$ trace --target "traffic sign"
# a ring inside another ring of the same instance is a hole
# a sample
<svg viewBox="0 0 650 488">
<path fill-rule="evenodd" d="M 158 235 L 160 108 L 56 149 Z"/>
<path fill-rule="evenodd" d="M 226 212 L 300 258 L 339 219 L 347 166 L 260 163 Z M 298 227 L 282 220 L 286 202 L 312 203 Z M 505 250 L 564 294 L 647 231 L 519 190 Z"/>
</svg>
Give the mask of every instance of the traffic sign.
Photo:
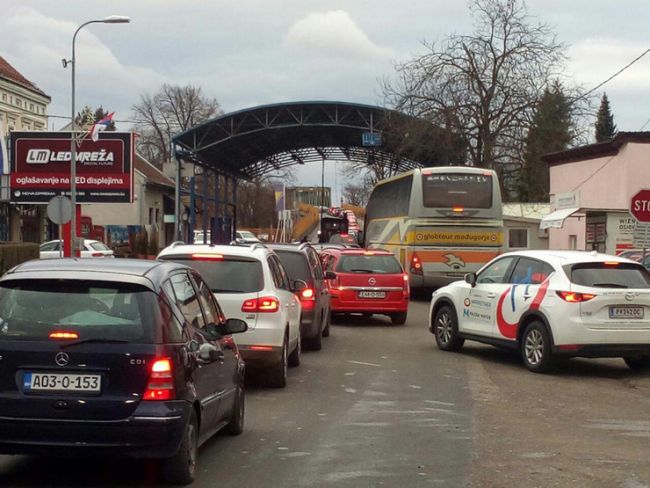
<svg viewBox="0 0 650 488">
<path fill-rule="evenodd" d="M 51 198 L 47 206 L 47 216 L 52 222 L 59 225 L 68 223 L 71 220 L 73 207 L 70 199 L 64 196 L 56 196 Z"/>
<path fill-rule="evenodd" d="M 381 137 L 381 133 L 377 132 L 363 132 L 362 135 L 362 146 L 380 146 L 382 142 Z"/>
<path fill-rule="evenodd" d="M 642 189 L 633 196 L 630 201 L 630 214 L 640 222 L 650 222 L 650 189 Z"/>
</svg>

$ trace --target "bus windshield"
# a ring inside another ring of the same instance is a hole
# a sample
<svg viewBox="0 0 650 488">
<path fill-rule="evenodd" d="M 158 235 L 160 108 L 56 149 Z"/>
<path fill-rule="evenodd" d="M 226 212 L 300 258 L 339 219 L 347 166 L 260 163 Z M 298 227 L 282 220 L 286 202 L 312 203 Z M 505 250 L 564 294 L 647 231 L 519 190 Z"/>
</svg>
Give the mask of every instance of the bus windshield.
<svg viewBox="0 0 650 488">
<path fill-rule="evenodd" d="M 423 203 L 426 208 L 451 208 L 456 207 L 489 209 L 492 205 L 492 196 L 493 188 L 491 175 L 455 173 L 433 174 L 422 174 Z"/>
</svg>

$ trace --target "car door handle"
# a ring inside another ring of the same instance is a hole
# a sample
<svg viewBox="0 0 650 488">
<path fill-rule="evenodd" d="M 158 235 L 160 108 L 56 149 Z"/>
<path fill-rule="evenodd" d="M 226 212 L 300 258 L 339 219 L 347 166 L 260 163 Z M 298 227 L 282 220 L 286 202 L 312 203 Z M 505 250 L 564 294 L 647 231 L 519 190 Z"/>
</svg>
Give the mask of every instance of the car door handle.
<svg viewBox="0 0 650 488">
<path fill-rule="evenodd" d="M 487 296 L 487 298 L 496 298 L 497 295 L 494 293 L 488 293 Z"/>
<path fill-rule="evenodd" d="M 528 299 L 532 297 L 532 295 L 528 294 L 524 294 L 523 297 L 524 299 Z"/>
</svg>

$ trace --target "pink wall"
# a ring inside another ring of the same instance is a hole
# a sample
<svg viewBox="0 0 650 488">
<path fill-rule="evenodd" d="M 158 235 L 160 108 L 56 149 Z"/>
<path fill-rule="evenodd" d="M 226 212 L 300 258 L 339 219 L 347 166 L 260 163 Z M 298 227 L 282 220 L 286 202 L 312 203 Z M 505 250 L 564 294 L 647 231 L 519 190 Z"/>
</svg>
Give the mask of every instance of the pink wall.
<svg viewBox="0 0 650 488">
<path fill-rule="evenodd" d="M 630 198 L 641 188 L 650 188 L 650 144 L 636 143 L 626 143 L 616 155 L 550 166 L 550 191 L 551 195 L 578 190 L 581 209 L 606 210 L 627 210 Z M 577 235 L 577 249 L 585 249 L 585 217 L 578 217 L 574 215 L 566 220 L 562 229 L 549 229 L 549 248 L 554 249 L 569 249 L 569 234 Z"/>
</svg>

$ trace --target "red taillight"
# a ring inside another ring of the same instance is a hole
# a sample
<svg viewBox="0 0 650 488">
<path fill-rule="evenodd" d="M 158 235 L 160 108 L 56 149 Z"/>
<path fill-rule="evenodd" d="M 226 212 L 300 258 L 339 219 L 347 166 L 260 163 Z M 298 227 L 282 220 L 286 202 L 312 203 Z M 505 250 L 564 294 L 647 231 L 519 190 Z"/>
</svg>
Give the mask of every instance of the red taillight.
<svg viewBox="0 0 650 488">
<path fill-rule="evenodd" d="M 412 274 L 419 275 L 423 275 L 422 263 L 416 253 L 413 253 L 411 260 L 410 267 L 410 271 Z"/>
<path fill-rule="evenodd" d="M 103 255 L 103 253 L 101 252 L 93 252 L 91 255 L 91 257 L 102 257 Z"/>
<path fill-rule="evenodd" d="M 253 345 L 249 347 L 250 350 L 257 351 L 273 351 L 273 346 L 255 345 Z"/>
<path fill-rule="evenodd" d="M 222 260 L 224 259 L 223 255 L 218 254 L 204 253 L 195 253 L 193 254 L 192 255 L 192 259 L 195 260 Z"/>
<path fill-rule="evenodd" d="M 464 208 L 462 207 L 453 207 L 452 210 L 453 212 L 460 213 L 464 211 Z"/>
<path fill-rule="evenodd" d="M 562 291 L 556 291 L 557 295 L 561 298 L 567 302 L 576 303 L 587 301 L 592 299 L 598 295 L 593 294 L 576 292 Z"/>
<path fill-rule="evenodd" d="M 49 338 L 51 339 L 60 340 L 74 340 L 79 338 L 78 334 L 76 332 L 64 331 L 54 331 L 49 334 Z"/>
<path fill-rule="evenodd" d="M 408 299 L 410 294 L 409 283 L 409 278 L 407 273 L 403 274 L 403 299 Z"/>
<path fill-rule="evenodd" d="M 309 288 L 306 288 L 301 291 L 301 299 L 304 300 L 315 300 L 315 294 L 313 289 Z"/>
<path fill-rule="evenodd" d="M 170 400 L 175 399 L 175 390 L 173 382 L 173 368 L 171 358 L 167 357 L 154 360 L 151 366 L 146 389 L 143 395 L 143 400 Z"/>
<path fill-rule="evenodd" d="M 279 311 L 279 301 L 274 297 L 263 297 L 261 298 L 256 298 L 245 300 L 242 305 L 241 312 L 263 313 L 271 313 Z"/>
</svg>

